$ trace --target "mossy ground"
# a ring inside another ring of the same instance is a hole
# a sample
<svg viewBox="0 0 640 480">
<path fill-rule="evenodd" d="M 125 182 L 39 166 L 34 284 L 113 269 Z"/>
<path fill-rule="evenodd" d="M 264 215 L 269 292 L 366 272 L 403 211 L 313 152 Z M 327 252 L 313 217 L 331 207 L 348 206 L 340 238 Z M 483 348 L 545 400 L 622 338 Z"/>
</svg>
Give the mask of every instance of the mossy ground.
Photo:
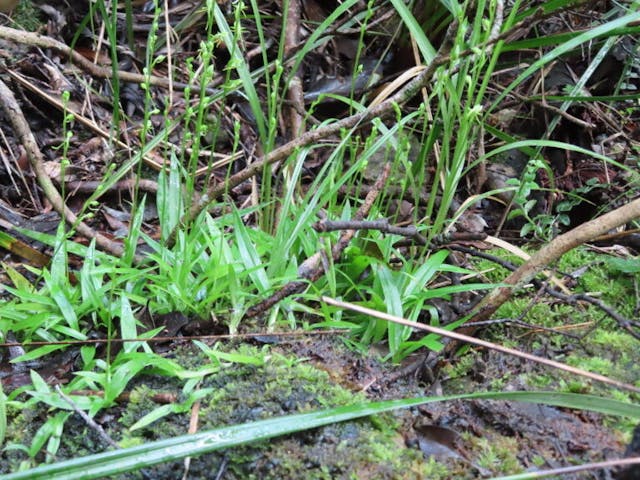
<svg viewBox="0 0 640 480">
<path fill-rule="evenodd" d="M 534 326 L 553 328 L 560 332 L 564 331 L 579 338 L 576 344 L 602 343 L 603 338 L 609 338 L 614 344 L 610 346 L 625 348 L 633 345 L 633 338 L 623 333 L 618 325 L 600 309 L 585 302 L 580 302 L 576 305 L 569 305 L 558 300 L 544 296 L 534 295 L 530 287 L 525 292 L 520 292 L 499 308 L 494 317 L 511 320 L 520 320 Z M 569 290 L 574 293 L 585 293 L 599 299 L 625 317 L 632 318 L 637 314 L 638 303 L 637 293 L 634 286 L 634 276 L 620 271 L 607 262 L 607 257 L 584 248 L 579 248 L 571 251 L 563 256 L 554 271 L 554 276 L 569 286 Z M 498 282 L 507 276 L 510 272 L 487 261 L 474 262 L 477 268 L 484 271 L 489 281 Z M 534 332 L 529 336 L 545 337 L 550 341 L 556 340 L 553 335 L 546 335 Z M 561 340 L 563 344 L 572 343 L 568 335 Z M 508 260 L 516 264 L 522 263 L 511 256 Z M 514 344 L 520 343 L 518 338 L 512 338 Z M 527 333 L 525 328 L 522 333 Z"/>
<path fill-rule="evenodd" d="M 640 365 L 637 361 L 638 341 L 629 334 L 608 315 L 593 305 L 581 301 L 576 305 L 569 305 L 545 296 L 539 297 L 530 289 L 516 295 L 496 312 L 495 318 L 520 320 L 529 326 L 516 326 L 512 324 L 497 324 L 489 328 L 485 337 L 498 343 L 563 362 L 575 367 L 610 377 L 640 387 Z M 586 293 L 602 301 L 623 316 L 633 319 L 637 316 L 638 293 L 634 284 L 634 274 L 622 272 L 608 261 L 610 257 L 582 246 L 569 252 L 562 257 L 554 271 L 554 275 L 562 280 L 571 274 L 573 279 L 568 282 L 573 293 Z M 564 391 L 607 395 L 624 401 L 639 402 L 640 396 L 617 390 L 565 372 L 540 367 L 523 371 L 519 368 L 520 383 L 530 389 L 550 389 Z M 477 361 L 476 354 L 463 358 L 448 370 L 449 375 L 456 377 L 464 376 L 465 369 L 474 368 Z M 501 375 L 489 374 L 494 390 L 514 382 L 514 371 L 506 368 Z M 476 262 L 477 269 L 493 269 L 487 276 L 493 281 L 499 281 L 510 273 L 485 261 Z M 616 418 L 616 425 L 621 428 L 625 438 L 629 437 L 632 425 Z M 543 327 L 557 331 L 541 330 L 535 327 Z M 514 258 L 510 258 L 513 263 L 522 263 Z"/>
<path fill-rule="evenodd" d="M 425 463 L 419 451 L 404 447 L 404 441 L 392 414 L 333 425 L 192 459 L 188 479 L 214 478 L 217 471 L 224 470 L 224 478 L 239 479 L 266 478 L 280 479 L 293 478 L 323 479 L 342 478 L 421 478 L 434 468 Z M 262 365 L 224 364 L 218 372 L 205 378 L 199 388 L 211 390 L 201 401 L 198 417 L 199 431 L 291 414 L 356 403 L 366 400 L 362 394 L 351 392 L 332 382 L 328 373 L 294 357 L 288 357 L 268 350 L 244 345 L 230 350 L 234 353 L 264 360 Z M 190 411 L 166 416 L 147 426 L 131 431 L 130 427 L 144 416 L 160 406 L 152 400 L 157 392 L 179 391 L 180 385 L 174 380 L 156 376 L 143 376 L 135 382 L 129 401 L 101 414 L 97 421 L 108 420 L 103 426 L 114 440 L 125 447 L 186 434 L 189 427 Z M 66 423 L 57 459 L 72 458 L 102 451 L 106 449 L 94 432 L 75 414 Z M 37 429 L 48 416 L 45 410 L 28 410 L 13 417 L 6 440 L 7 444 L 30 445 Z M 119 478 L 180 478 L 185 464 L 181 461 L 162 464 L 136 473 L 123 475 Z M 15 471 L 28 457 L 22 450 L 9 450 L 0 455 L 1 472 Z M 192 347 L 176 351 L 175 360 L 186 367 L 199 365 L 210 360 Z M 42 462 L 45 457 L 37 457 L 35 461 Z"/>
</svg>

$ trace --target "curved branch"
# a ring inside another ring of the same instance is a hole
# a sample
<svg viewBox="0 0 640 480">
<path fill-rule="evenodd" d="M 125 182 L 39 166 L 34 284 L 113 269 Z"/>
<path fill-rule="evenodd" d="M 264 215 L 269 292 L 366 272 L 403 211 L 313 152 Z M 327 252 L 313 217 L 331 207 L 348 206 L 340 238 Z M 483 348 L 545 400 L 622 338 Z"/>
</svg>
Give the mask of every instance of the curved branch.
<svg viewBox="0 0 640 480">
<path fill-rule="evenodd" d="M 542 248 L 503 281 L 510 286 L 500 287 L 492 291 L 482 300 L 475 313 L 467 322 L 474 322 L 483 321 L 487 319 L 504 303 L 510 298 L 513 292 L 528 283 L 537 275 L 567 252 L 574 248 L 587 242 L 591 241 L 613 229 L 626 224 L 640 217 L 640 197 L 623 206 L 583 224 L 556 238 Z M 460 331 L 468 335 L 475 331 L 475 327 L 463 327 Z"/>
<path fill-rule="evenodd" d="M 15 132 L 18 139 L 25 149 L 32 169 L 36 176 L 38 182 L 47 198 L 51 203 L 54 209 L 74 228 L 82 235 L 95 240 L 98 246 L 112 254 L 121 257 L 125 253 L 122 246 L 97 232 L 79 219 L 65 204 L 63 199 L 45 170 L 43 157 L 24 115 L 12 92 L 2 80 L 0 80 L 0 103 Z"/>
</svg>

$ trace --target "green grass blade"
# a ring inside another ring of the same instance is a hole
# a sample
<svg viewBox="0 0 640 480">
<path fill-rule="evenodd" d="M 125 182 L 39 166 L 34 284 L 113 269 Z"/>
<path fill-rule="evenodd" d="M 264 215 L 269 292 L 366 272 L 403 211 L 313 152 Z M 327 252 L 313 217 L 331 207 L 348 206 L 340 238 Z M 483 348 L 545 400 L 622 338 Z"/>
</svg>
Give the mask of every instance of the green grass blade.
<svg viewBox="0 0 640 480">
<path fill-rule="evenodd" d="M 640 12 L 633 12 L 589 30 L 560 45 L 552 50 L 536 61 L 526 69 L 509 85 L 502 92 L 495 100 L 490 110 L 496 106 L 512 91 L 526 79 L 545 65 L 577 47 L 596 38 L 612 34 L 618 28 L 623 27 L 632 22 L 640 20 Z"/>
<path fill-rule="evenodd" d="M 410 33 L 414 38 L 424 60 L 427 65 L 435 58 L 436 51 L 426 36 L 420 25 L 407 6 L 402 0 L 391 0 L 391 2 L 407 27 Z"/>
<path fill-rule="evenodd" d="M 0 448 L 4 447 L 3 446 L 7 428 L 6 402 L 7 400 L 6 396 L 3 391 L 1 381 L 0 383 Z"/>
<path fill-rule="evenodd" d="M 116 474 L 139 469 L 161 463 L 272 438 L 281 435 L 381 413 L 400 408 L 405 408 L 433 402 L 461 399 L 487 399 L 521 401 L 588 410 L 618 416 L 624 416 L 640 419 L 640 405 L 632 404 L 595 396 L 569 393 L 543 392 L 485 392 L 481 393 L 436 397 L 426 397 L 370 403 L 339 407 L 322 411 L 281 417 L 240 425 L 225 427 L 209 431 L 167 439 L 130 448 L 65 461 L 5 476 L 4 480 L 73 479 L 87 479 Z"/>
<path fill-rule="evenodd" d="M 634 170 L 630 167 L 620 163 L 606 156 L 570 143 L 548 140 L 521 140 L 497 148 L 489 152 L 485 155 L 481 157 L 484 160 L 501 153 L 513 149 L 520 149 L 534 146 L 544 148 L 555 148 L 572 151 L 586 155 L 610 164 L 630 173 L 633 173 Z"/>
<path fill-rule="evenodd" d="M 267 121 L 255 87 L 255 83 L 253 79 L 249 68 L 236 41 L 235 37 L 223 13 L 217 3 L 213 2 L 213 12 L 214 18 L 226 45 L 227 45 L 231 59 L 230 64 L 236 70 L 241 81 L 252 112 L 255 118 L 260 138 L 264 145 L 267 145 Z"/>
</svg>

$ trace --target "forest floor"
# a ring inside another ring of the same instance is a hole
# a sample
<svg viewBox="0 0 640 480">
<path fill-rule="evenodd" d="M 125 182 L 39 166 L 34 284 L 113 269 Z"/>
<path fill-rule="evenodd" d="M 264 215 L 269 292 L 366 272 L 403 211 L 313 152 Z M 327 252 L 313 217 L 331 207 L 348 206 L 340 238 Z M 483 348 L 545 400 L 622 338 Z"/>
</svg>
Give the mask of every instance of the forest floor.
<svg viewBox="0 0 640 480">
<path fill-rule="evenodd" d="M 235 60 L 226 36 L 217 37 L 206 61 L 202 50 L 210 19 L 197 2 L 168 2 L 160 17 L 153 15 L 153 2 L 124 2 L 107 21 L 107 10 L 91 12 L 85 1 L 22 2 L 0 25 L 0 133 L 0 252 L 0 375 L 8 420 L 0 462 L 1 475 L 41 464 L 105 451 L 107 437 L 121 448 L 223 426 L 368 401 L 481 392 L 548 391 L 595 395 L 640 404 L 638 251 L 640 235 L 634 223 L 575 248 L 548 268 L 553 272 L 515 293 L 472 332 L 482 339 L 612 379 L 637 390 L 628 390 L 479 345 L 458 345 L 441 355 L 411 345 L 425 341 L 426 333 L 410 330 L 399 351 L 374 321 L 359 330 L 349 318 L 319 325 L 317 300 L 307 300 L 297 283 L 281 281 L 277 287 L 294 286 L 281 310 L 272 310 L 276 282 L 238 302 L 247 312 L 258 305 L 252 319 L 234 323 L 237 291 L 231 287 L 220 296 L 229 300 L 226 310 L 206 301 L 206 288 L 179 291 L 161 282 L 156 289 L 130 291 L 138 276 L 155 274 L 145 255 L 177 273 L 188 260 L 159 253 L 154 245 L 172 242 L 167 224 L 179 230 L 180 219 L 163 206 L 176 183 L 191 203 L 175 200 L 183 213 L 228 179 L 239 178 L 266 154 L 294 143 L 302 121 L 319 128 L 328 120 L 349 118 L 357 107 L 328 99 L 370 90 L 372 76 L 378 92 L 414 66 L 415 45 L 404 36 L 365 35 L 347 22 L 349 15 L 330 17 L 342 2 L 291 1 L 302 8 L 299 30 L 328 21 L 336 22 L 332 41 L 309 51 L 299 66 L 303 102 L 291 95 L 263 125 L 252 101 L 264 106 L 277 96 L 258 80 L 253 100 Z M 640 111 L 624 94 L 639 85 L 638 30 L 633 24 L 608 49 L 580 95 L 602 98 L 564 111 L 543 152 L 547 167 L 533 169 L 524 150 L 506 150 L 481 163 L 482 153 L 512 140 L 544 138 L 563 96 L 577 84 L 595 53 L 570 51 L 518 88 L 486 118 L 475 153 L 464 154 L 470 168 L 457 184 L 447 212 L 462 212 L 455 224 L 469 239 L 443 241 L 453 260 L 433 281 L 461 285 L 457 272 L 474 272 L 479 283 L 499 285 L 513 270 L 492 260 L 522 263 L 559 235 L 639 197 Z M 184 460 L 147 467 L 121 478 L 489 478 L 638 456 L 628 445 L 637 420 L 536 403 L 474 399 L 437 402 L 318 428 Z M 338 132 L 319 140 L 300 169 L 257 169 L 224 191 L 223 201 L 207 208 L 212 219 L 227 218 L 216 231 L 240 245 L 237 261 L 260 281 L 260 267 L 248 268 L 254 256 L 266 258 L 280 209 L 286 208 L 287 178 L 298 179 L 294 192 L 307 195 L 341 146 Z M 349 219 L 369 191 L 382 190 L 385 216 L 404 228 L 446 198 L 423 186 L 442 175 L 432 152 L 422 147 L 432 139 L 414 126 L 398 135 L 409 159 L 381 189 L 373 184 L 382 177 L 388 155 L 371 155 L 357 182 L 336 185 L 326 209 L 337 219 L 336 197 Z M 515 78 L 531 51 L 547 52 L 541 38 L 557 38 L 610 20 L 611 2 L 559 8 L 555 14 L 538 17 L 531 1 L 531 27 L 499 59 L 510 67 L 494 73 L 484 106 Z M 313 272 L 357 264 L 351 258 L 371 257 L 354 278 L 367 288 L 339 291 L 331 275 L 300 274 L 304 257 L 278 272 L 286 280 L 296 273 L 319 292 L 357 301 L 390 290 L 372 277 L 381 256 L 394 276 L 393 258 L 365 241 L 335 260 L 330 246 L 320 245 Z M 120 321 L 131 314 L 133 338 L 150 332 L 163 338 L 140 349 L 189 369 L 214 361 L 216 368 L 198 383 L 198 402 L 190 401 L 185 379 L 170 375 L 155 363 L 140 367 L 125 343 L 109 343 L 127 328 L 101 323 L 102 307 L 117 300 L 108 315 Z M 283 31 L 280 2 L 258 2 L 263 24 L 255 23 L 256 13 L 242 17 L 242 56 L 255 71 L 271 61 Z M 106 408 L 92 409 L 93 423 L 77 412 L 85 409 L 42 400 L 62 385 L 73 398 L 108 396 L 97 371 L 120 354 L 134 371 Z M 472 310 L 485 293 L 459 290 L 427 301 L 417 319 L 438 326 L 450 326 Z M 383 1 L 366 19 L 386 31 L 402 30 L 400 16 Z M 395 195 L 394 183 L 420 161 L 426 164 L 421 185 Z M 564 474 L 560 478 L 637 478 L 611 467 Z M 131 294 L 130 304 L 108 293 L 91 308 L 84 306 L 90 294 L 107 290 L 105 278 Z M 174 37 L 159 29 L 152 71 L 144 71 L 150 31 L 169 20 Z M 86 230 L 71 218 L 71 233 L 60 230 L 62 204 L 89 225 Z M 517 205 L 511 189 L 528 183 L 534 203 Z M 353 158 L 367 150 L 375 125 L 353 143 Z M 93 246 L 126 262 L 109 271 Z M 238 13 L 231 2 L 218 2 L 218 11 L 231 24 Z M 256 250 L 245 249 L 240 224 L 254 231 Z M 201 111 L 193 99 L 209 90 L 213 100 Z M 43 323 L 52 308 L 69 323 Z M 156 421 L 136 426 L 141 417 L 162 410 Z M 55 288 L 60 277 L 66 289 L 78 289 L 76 298 Z M 214 354 L 192 344 L 194 339 L 216 346 Z M 446 39 L 445 27 L 429 38 L 436 45 Z M 488 240 L 487 234 L 514 247 L 509 252 Z M 363 2 L 352 2 L 354 18 L 366 10 Z M 403 113 L 420 111 L 417 101 L 407 101 Z M 559 295 L 548 295 L 554 280 L 562 283 Z M 612 162 L 584 155 L 585 148 Z M 553 141 L 576 146 L 566 151 Z M 72 388 L 83 377 L 87 388 Z M 438 120 L 424 123 L 437 131 Z M 237 275 L 231 268 L 219 278 Z M 461 208 L 472 197 L 474 208 Z"/>
</svg>

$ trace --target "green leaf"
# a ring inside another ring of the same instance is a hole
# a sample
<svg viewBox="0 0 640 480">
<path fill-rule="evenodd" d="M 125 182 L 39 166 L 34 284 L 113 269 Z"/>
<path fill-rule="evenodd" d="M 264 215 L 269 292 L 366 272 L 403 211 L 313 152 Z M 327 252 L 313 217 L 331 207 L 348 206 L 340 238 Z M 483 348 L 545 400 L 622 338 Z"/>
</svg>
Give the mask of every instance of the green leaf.
<svg viewBox="0 0 640 480">
<path fill-rule="evenodd" d="M 64 349 L 66 345 L 44 345 L 46 346 L 39 347 L 11 360 L 11 363 L 16 363 L 27 362 L 32 361 L 41 357 L 49 354 L 55 351 Z"/>
<path fill-rule="evenodd" d="M 30 377 L 32 382 L 33 388 L 34 386 L 36 392 L 40 393 L 49 394 L 51 393 L 49 386 L 36 371 L 32 370 L 30 372 Z"/>
<path fill-rule="evenodd" d="M 443 270 L 443 264 L 448 255 L 448 251 L 444 250 L 441 250 L 430 256 L 418 269 L 413 275 L 411 280 L 404 290 L 403 295 L 405 297 L 416 293 L 416 291 L 422 291 L 425 287 L 425 286 L 439 270 Z"/>
<path fill-rule="evenodd" d="M 245 355 L 236 353 L 230 353 L 214 350 L 198 340 L 193 342 L 208 356 L 219 361 L 225 361 L 234 363 L 259 366 L 263 366 L 265 362 L 264 358 L 260 356 Z"/>
<path fill-rule="evenodd" d="M 403 302 L 401 296 L 399 283 L 401 283 L 401 278 L 384 265 L 379 265 L 377 269 L 377 276 L 380 282 L 382 289 L 387 313 L 400 317 L 404 316 Z M 392 322 L 388 322 L 387 328 L 390 353 L 395 357 L 403 341 L 407 339 L 411 332 L 411 328 Z"/>
<path fill-rule="evenodd" d="M 6 408 L 6 403 L 7 399 L 2 389 L 2 384 L 0 381 L 0 449 L 2 448 L 6 434 L 7 423 Z"/>
<path fill-rule="evenodd" d="M 136 319 L 134 317 L 129 300 L 123 292 L 120 298 L 121 307 L 120 316 L 120 321 L 121 337 L 124 339 L 131 339 L 137 337 Z M 123 351 L 127 353 L 135 352 L 144 342 L 124 342 L 122 346 Z"/>
<path fill-rule="evenodd" d="M 170 167 L 168 171 L 161 170 L 158 176 L 158 189 L 156 201 L 161 228 L 162 240 L 166 240 L 172 230 L 176 227 L 183 212 L 184 207 L 182 197 L 182 190 L 179 172 L 180 172 L 179 163 L 175 153 L 172 152 L 170 156 Z M 131 244 L 130 248 L 135 254 L 135 245 Z M 129 234 L 132 237 L 129 241 L 133 242 L 133 234 Z"/>
<path fill-rule="evenodd" d="M 163 405 L 153 410 L 149 413 L 145 415 L 139 420 L 132 425 L 129 429 L 131 431 L 142 428 L 171 413 L 175 413 L 177 408 L 172 404 L 166 404 L 168 405 Z"/>
<path fill-rule="evenodd" d="M 264 440 L 281 435 L 372 415 L 400 408 L 407 408 L 433 402 L 461 399 L 487 399 L 529 402 L 595 411 L 606 414 L 631 417 L 640 420 L 640 405 L 632 404 L 597 396 L 542 391 L 544 392 L 508 392 L 494 393 L 488 392 L 440 397 L 426 397 L 351 405 L 315 412 L 270 419 L 161 440 L 130 448 L 73 459 L 7 475 L 3 480 L 41 480 L 55 478 L 59 480 L 88 479 L 132 471 L 165 462 Z"/>
<path fill-rule="evenodd" d="M 70 414 L 70 412 L 58 412 L 56 415 L 50 418 L 39 428 L 34 437 L 31 445 L 29 449 L 29 456 L 33 458 L 47 442 L 47 454 L 56 455 L 60 443 L 60 439 L 64 425 Z"/>
<path fill-rule="evenodd" d="M 248 229 L 244 224 L 238 211 L 234 208 L 234 231 L 241 260 L 245 268 L 255 285 L 261 293 L 267 292 L 271 287 L 271 282 L 266 272 L 265 267 L 255 246 L 250 237 Z"/>
<path fill-rule="evenodd" d="M 625 273 L 640 273 L 640 257 L 632 258 L 626 258 L 624 259 L 615 257 L 607 259 L 607 263 L 611 268 L 619 271 Z"/>
<path fill-rule="evenodd" d="M 10 265 L 0 261 L 0 265 L 7 274 L 15 286 L 19 290 L 23 290 L 29 292 L 34 292 L 35 290 L 32 284 L 23 275 Z M 4 232 L 0 232 L 1 235 Z"/>
<path fill-rule="evenodd" d="M 436 51 L 426 36 L 420 25 L 407 6 L 402 0 L 391 0 L 391 3 L 402 19 L 410 33 L 416 42 L 425 63 L 428 64 L 435 58 Z M 449 7 L 454 7 L 453 3 L 447 1 Z M 460 10 L 459 5 L 456 10 Z"/>
</svg>

